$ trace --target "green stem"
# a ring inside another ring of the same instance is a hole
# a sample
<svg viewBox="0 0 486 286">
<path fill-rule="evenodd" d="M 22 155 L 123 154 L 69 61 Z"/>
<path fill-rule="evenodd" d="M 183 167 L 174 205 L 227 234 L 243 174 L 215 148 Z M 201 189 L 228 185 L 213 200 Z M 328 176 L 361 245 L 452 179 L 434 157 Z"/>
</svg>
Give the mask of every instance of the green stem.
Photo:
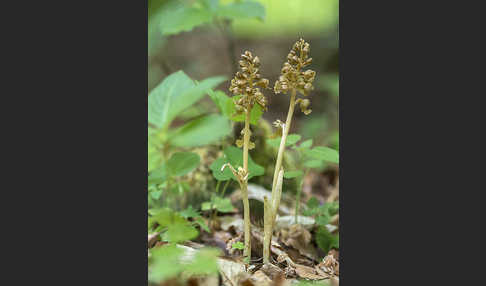
<svg viewBox="0 0 486 286">
<path fill-rule="evenodd" d="M 232 180 L 230 179 L 229 180 L 228 179 L 223 187 L 222 194 L 221 192 L 221 197 L 224 197 L 225 192 L 231 181 L 232 183 Z"/>
</svg>

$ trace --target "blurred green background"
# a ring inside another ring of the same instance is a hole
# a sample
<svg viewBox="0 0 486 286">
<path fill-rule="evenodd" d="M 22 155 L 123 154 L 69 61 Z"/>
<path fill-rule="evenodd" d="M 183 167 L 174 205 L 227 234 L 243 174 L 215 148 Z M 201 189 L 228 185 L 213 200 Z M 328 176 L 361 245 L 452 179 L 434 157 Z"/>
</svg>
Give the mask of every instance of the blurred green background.
<svg viewBox="0 0 486 286">
<path fill-rule="evenodd" d="M 261 59 L 261 75 L 269 79 L 272 87 L 291 47 L 301 37 L 310 43 L 313 62 L 309 68 L 317 71 L 315 89 L 310 96 L 312 113 L 307 116 L 300 112 L 295 113 L 291 131 L 302 135 L 303 139 L 314 139 L 315 143 L 338 148 L 338 139 L 339 65 L 338 34 L 339 0 L 261 0 L 245 1 L 215 0 L 149 0 L 148 61 L 148 86 L 149 92 L 168 75 L 181 69 L 191 78 L 199 80 L 218 75 L 224 75 L 229 79 L 217 88 L 228 94 L 229 81 L 233 76 L 240 54 L 248 50 Z M 271 122 L 277 119 L 284 120 L 288 109 L 288 97 L 282 94 L 276 95 L 270 90 L 264 92 L 269 102 L 269 110 L 262 116 Z M 229 8 L 222 12 L 226 17 L 211 17 L 207 11 L 216 11 L 216 7 L 228 7 L 237 8 L 230 11 Z M 206 97 L 196 108 L 217 110 L 216 106 Z M 186 112 L 198 113 L 197 109 Z"/>
</svg>

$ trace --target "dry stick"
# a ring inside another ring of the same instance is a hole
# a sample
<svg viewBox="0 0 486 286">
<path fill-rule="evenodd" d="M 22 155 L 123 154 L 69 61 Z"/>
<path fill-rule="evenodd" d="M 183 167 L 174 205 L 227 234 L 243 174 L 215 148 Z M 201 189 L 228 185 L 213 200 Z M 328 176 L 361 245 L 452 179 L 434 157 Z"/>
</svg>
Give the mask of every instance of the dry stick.
<svg viewBox="0 0 486 286">
<path fill-rule="evenodd" d="M 250 217 L 249 208 L 248 191 L 247 187 L 248 183 L 246 179 L 242 181 L 243 204 L 244 208 L 244 223 L 245 241 L 245 245 L 244 249 L 243 256 L 249 259 L 251 258 L 251 250 L 250 227 Z M 250 111 L 248 107 L 245 111 L 246 113 L 244 133 L 243 158 L 243 167 L 245 171 L 245 174 L 248 174 L 248 155 L 250 136 L 249 124 L 250 122 Z"/>
</svg>

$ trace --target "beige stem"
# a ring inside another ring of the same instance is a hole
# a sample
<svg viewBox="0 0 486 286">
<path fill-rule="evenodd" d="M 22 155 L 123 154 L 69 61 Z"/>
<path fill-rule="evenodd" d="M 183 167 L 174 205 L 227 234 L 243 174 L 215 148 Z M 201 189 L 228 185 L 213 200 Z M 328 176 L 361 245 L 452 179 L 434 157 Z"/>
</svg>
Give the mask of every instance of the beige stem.
<svg viewBox="0 0 486 286">
<path fill-rule="evenodd" d="M 250 217 L 250 213 L 248 195 L 247 185 L 248 183 L 246 179 L 242 183 L 243 198 L 244 216 L 244 220 L 245 244 L 243 256 L 249 261 L 251 257 L 251 246 Z M 250 119 L 250 109 L 246 109 L 246 113 L 244 133 L 243 158 L 243 167 L 248 175 L 248 154 L 250 138 L 250 131 L 249 127 Z"/>
</svg>

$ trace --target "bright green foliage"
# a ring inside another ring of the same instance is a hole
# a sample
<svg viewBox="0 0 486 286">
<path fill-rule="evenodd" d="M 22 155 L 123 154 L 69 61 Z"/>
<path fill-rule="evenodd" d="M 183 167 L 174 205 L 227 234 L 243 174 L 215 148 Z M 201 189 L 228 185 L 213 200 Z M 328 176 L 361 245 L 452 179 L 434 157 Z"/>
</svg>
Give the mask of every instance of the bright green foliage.
<svg viewBox="0 0 486 286">
<path fill-rule="evenodd" d="M 231 131 L 231 125 L 223 116 L 216 114 L 211 114 L 196 119 L 189 122 L 174 132 L 170 141 L 173 146 L 182 147 L 193 147 L 206 145 L 217 141 L 225 136 L 229 135 Z"/>
<path fill-rule="evenodd" d="M 162 144 L 162 139 L 161 139 L 159 134 L 157 134 L 155 129 L 149 127 L 148 130 L 148 172 L 150 172 L 155 169 L 159 167 L 163 161 L 163 158 L 161 153 L 159 150 L 159 146 L 163 145 Z"/>
<path fill-rule="evenodd" d="M 168 170 L 170 176 L 182 176 L 192 171 L 198 166 L 200 162 L 200 158 L 198 154 L 190 152 L 178 152 L 173 154 L 170 158 L 167 163 Z"/>
<path fill-rule="evenodd" d="M 295 171 L 290 171 L 284 172 L 284 178 L 289 179 L 303 176 L 303 172 L 299 170 Z"/>
<path fill-rule="evenodd" d="M 195 218 L 200 216 L 200 213 L 193 209 L 191 205 L 184 210 L 180 212 L 180 215 L 185 218 Z"/>
<path fill-rule="evenodd" d="M 338 151 L 335 150 L 327 147 L 321 146 L 317 146 L 310 150 L 308 150 L 304 151 L 304 155 L 313 159 L 322 160 L 334 163 L 339 164 L 339 155 Z"/>
<path fill-rule="evenodd" d="M 318 281 L 312 281 L 302 280 L 295 284 L 295 286 L 329 286 L 331 285 L 329 281 L 328 280 Z"/>
<path fill-rule="evenodd" d="M 163 240 L 168 242 L 175 243 L 193 239 L 197 237 L 198 236 L 198 232 L 192 225 L 185 223 L 184 224 L 180 223 L 175 223 L 177 224 L 173 224 L 169 225 L 167 231 L 163 233 L 162 238 Z"/>
<path fill-rule="evenodd" d="M 194 218 L 194 222 L 201 227 L 201 229 L 205 230 L 206 232 L 210 233 L 211 231 L 208 226 L 204 220 L 201 216 Z"/>
<path fill-rule="evenodd" d="M 296 149 L 306 149 L 311 148 L 312 144 L 313 144 L 313 140 L 311 139 L 309 139 L 304 141 L 298 146 L 293 147 Z"/>
<path fill-rule="evenodd" d="M 182 5 L 164 14 L 165 17 L 160 21 L 160 27 L 163 35 L 170 35 L 177 34 L 184 31 L 191 31 L 194 27 L 211 22 L 212 18 L 211 12 L 205 8 L 201 7 L 201 8 L 192 7 L 184 5 Z"/>
<path fill-rule="evenodd" d="M 337 202 L 329 202 L 322 205 L 319 205 L 319 204 L 317 200 L 318 199 L 312 198 L 307 202 L 307 209 L 303 211 L 303 214 L 307 216 L 315 216 L 316 218 L 323 217 L 318 221 L 324 222 L 326 223 L 319 223 L 317 224 L 323 225 L 327 224 L 327 223 L 333 215 L 337 214 L 339 210 L 339 203 Z M 315 222 L 318 222 L 317 218 Z"/>
<path fill-rule="evenodd" d="M 252 18 L 256 18 L 263 21 L 265 17 L 265 9 L 260 3 L 252 1 L 239 1 L 241 2 L 236 2 L 221 6 L 217 12 L 217 15 L 224 18 L 235 19 Z"/>
<path fill-rule="evenodd" d="M 337 202 L 326 203 L 320 206 L 317 199 L 313 197 L 307 203 L 308 209 L 303 212 L 304 215 L 310 216 L 314 216 L 316 223 L 319 227 L 316 236 L 316 241 L 318 246 L 327 253 L 331 248 L 335 248 L 339 249 L 339 234 L 334 235 L 329 232 L 326 227 L 330 220 L 332 216 L 338 213 L 339 209 L 339 203 Z"/>
<path fill-rule="evenodd" d="M 289 134 L 287 137 L 286 143 L 286 147 L 291 146 L 297 143 L 301 138 L 302 137 L 298 134 Z M 266 142 L 270 145 L 274 147 L 280 147 L 281 137 L 277 137 L 275 138 L 266 140 Z"/>
<path fill-rule="evenodd" d="M 160 84 L 149 93 L 148 100 L 148 122 L 159 128 L 166 128 L 174 118 L 182 111 L 198 101 L 211 89 L 222 83 L 226 79 L 223 77 L 212 77 L 202 81 L 197 84 L 182 71 L 178 71 L 170 75 Z"/>
<path fill-rule="evenodd" d="M 155 211 L 153 215 L 149 217 L 149 227 L 152 227 L 156 223 L 159 225 L 155 231 L 159 231 L 166 230 L 162 235 L 162 239 L 169 242 L 174 243 L 180 242 L 192 239 L 197 237 L 198 233 L 196 229 L 185 219 L 179 214 L 169 209 L 166 208 Z"/>
<path fill-rule="evenodd" d="M 306 161 L 302 164 L 306 167 L 309 168 L 317 169 L 321 169 L 325 167 L 325 162 L 321 160 L 308 160 L 310 161 Z"/>
<path fill-rule="evenodd" d="M 209 96 L 218 107 L 222 114 L 229 119 L 235 122 L 245 122 L 245 114 L 236 114 L 235 101 L 237 100 L 242 96 L 237 96 L 231 97 L 227 96 L 224 92 L 220 91 L 209 91 Z M 252 109 L 250 113 L 250 124 L 257 125 L 259 120 L 263 114 L 263 110 L 261 106 L 257 104 Z"/>
<path fill-rule="evenodd" d="M 218 196 L 214 195 L 213 195 L 210 202 L 205 202 L 201 205 L 201 209 L 204 211 L 208 210 L 215 209 L 220 212 L 231 212 L 235 209 L 231 202 L 229 198 L 222 198 Z"/>
<path fill-rule="evenodd" d="M 191 261 L 186 261 L 182 260 L 185 250 L 176 246 L 174 243 L 160 247 L 156 247 L 149 250 L 151 254 L 148 279 L 152 282 L 157 283 L 180 275 L 184 272 L 185 276 L 194 275 L 205 275 L 217 273 L 218 269 L 217 258 L 221 253 L 220 249 L 210 248 L 204 248 L 197 251 Z"/>
<path fill-rule="evenodd" d="M 171 178 L 175 177 L 182 176 L 194 170 L 200 163 L 200 158 L 198 154 L 190 152 L 175 152 L 170 158 L 167 163 L 162 165 L 158 168 L 152 171 L 148 177 L 148 184 L 149 186 L 162 183 L 170 177 Z"/>
<path fill-rule="evenodd" d="M 207 275 L 218 272 L 217 258 L 221 253 L 220 249 L 214 248 L 205 248 L 200 250 L 196 253 L 192 262 L 188 264 L 186 268 L 189 275 Z"/>
<path fill-rule="evenodd" d="M 329 232 L 325 226 L 320 226 L 316 234 L 316 242 L 319 248 L 321 248 L 326 254 L 330 249 L 334 248 L 339 249 L 339 234 L 334 235 Z"/>
<path fill-rule="evenodd" d="M 148 279 L 151 281 L 156 283 L 176 276 L 178 274 L 184 270 L 184 266 L 179 261 L 185 250 L 179 248 L 175 245 L 167 245 L 165 246 L 153 248 L 150 250 L 151 254 L 151 263 L 150 263 Z"/>
<path fill-rule="evenodd" d="M 229 163 L 236 169 L 243 166 L 243 152 L 241 149 L 234 146 L 229 146 L 223 151 L 224 155 L 216 160 L 210 165 L 213 175 L 217 180 L 221 181 L 225 181 L 231 179 L 238 181 L 229 168 L 227 168 L 221 173 L 221 169 L 224 164 Z M 256 164 L 249 155 L 248 160 L 248 169 L 249 173 L 248 180 L 256 176 L 260 176 L 264 174 L 264 167 Z"/>
<path fill-rule="evenodd" d="M 232 244 L 232 248 L 235 249 L 243 250 L 244 248 L 244 244 L 241 242 L 236 242 Z"/>
<path fill-rule="evenodd" d="M 167 36 L 186 31 L 190 31 L 195 27 L 215 21 L 221 18 L 233 20 L 236 19 L 244 19 L 255 18 L 263 21 L 265 14 L 265 9 L 260 3 L 252 1 L 237 2 L 224 5 L 220 4 L 218 0 L 201 0 L 194 1 L 192 5 L 184 3 L 180 3 L 168 5 L 161 12 L 162 15 L 158 18 L 161 34 Z"/>
</svg>

